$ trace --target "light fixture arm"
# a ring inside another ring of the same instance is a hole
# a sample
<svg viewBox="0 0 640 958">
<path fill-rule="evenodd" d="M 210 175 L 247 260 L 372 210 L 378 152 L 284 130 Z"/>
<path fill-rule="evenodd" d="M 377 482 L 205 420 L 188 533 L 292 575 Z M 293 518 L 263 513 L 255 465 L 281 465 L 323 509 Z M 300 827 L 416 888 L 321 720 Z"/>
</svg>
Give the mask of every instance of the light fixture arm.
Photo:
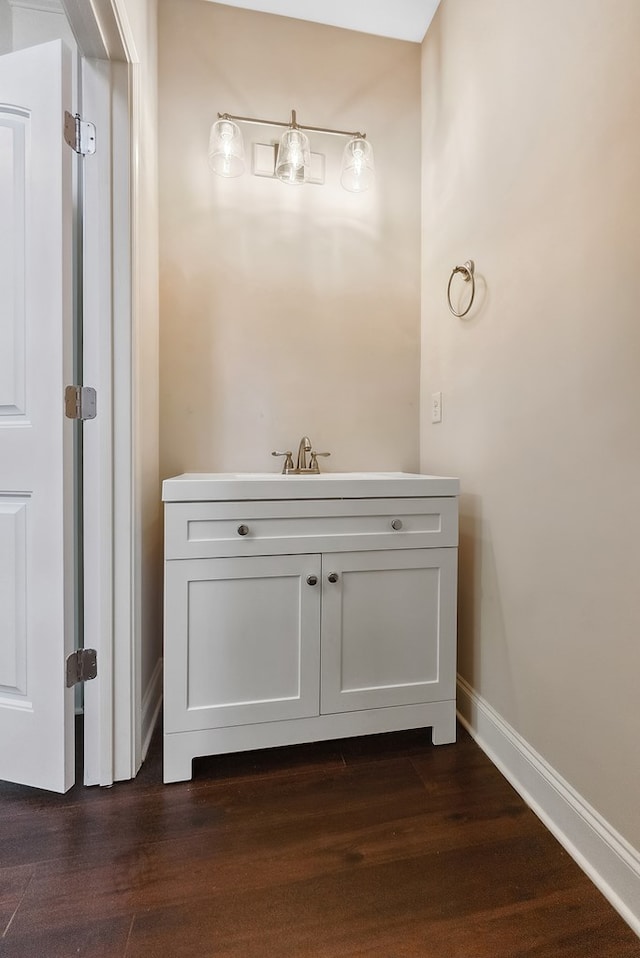
<svg viewBox="0 0 640 958">
<path fill-rule="evenodd" d="M 218 119 L 252 124 L 256 125 L 297 129 L 310 132 L 320 133 L 355 138 L 366 139 L 366 134 L 358 131 L 347 131 L 303 125 L 297 123 L 296 116 L 296 110 L 291 110 L 291 120 L 287 122 L 269 120 L 235 115 L 227 113 L 217 113 Z"/>
</svg>

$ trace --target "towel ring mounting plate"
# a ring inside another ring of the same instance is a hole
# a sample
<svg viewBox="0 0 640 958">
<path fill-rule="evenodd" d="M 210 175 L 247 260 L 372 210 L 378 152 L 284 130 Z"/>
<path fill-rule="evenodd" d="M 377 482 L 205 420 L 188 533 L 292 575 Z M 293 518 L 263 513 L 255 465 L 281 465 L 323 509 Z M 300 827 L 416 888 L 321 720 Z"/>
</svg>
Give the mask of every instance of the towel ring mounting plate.
<svg viewBox="0 0 640 958">
<path fill-rule="evenodd" d="M 464 317 L 469 311 L 473 303 L 475 294 L 475 275 L 474 277 L 475 266 L 473 260 L 468 260 L 462 265 L 454 266 L 447 287 L 447 299 L 449 308 L 452 314 L 458 318 Z M 451 288 L 454 277 L 457 273 L 461 273 L 466 283 L 471 282 L 471 296 L 468 304 L 466 308 L 460 312 L 456 311 L 451 301 Z"/>
</svg>

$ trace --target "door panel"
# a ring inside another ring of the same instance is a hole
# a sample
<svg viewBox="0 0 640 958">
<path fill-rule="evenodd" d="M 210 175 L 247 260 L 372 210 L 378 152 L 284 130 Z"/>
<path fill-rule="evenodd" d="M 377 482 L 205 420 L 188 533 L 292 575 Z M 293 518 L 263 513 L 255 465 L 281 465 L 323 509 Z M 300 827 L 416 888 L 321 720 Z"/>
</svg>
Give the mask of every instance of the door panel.
<svg viewBox="0 0 640 958">
<path fill-rule="evenodd" d="M 64 109 L 70 105 L 71 90 L 69 57 L 60 40 L 0 57 L 0 347 L 0 622 L 2 651 L 0 661 L 0 778 L 63 792 L 73 783 L 73 692 L 65 688 L 65 655 L 73 649 L 73 513 L 71 424 L 64 419 L 63 398 L 64 384 L 71 381 L 71 152 L 62 139 Z"/>
<path fill-rule="evenodd" d="M 0 497 L 0 635 L 4 638 L 0 645 L 0 696 L 4 693 L 18 697 L 24 697 L 27 691 L 26 674 L 26 594 L 25 571 L 26 541 L 26 516 L 27 500 L 16 497 Z"/>
<path fill-rule="evenodd" d="M 321 707 L 323 713 L 424 703 L 452 699 L 455 687 L 456 549 L 420 549 L 364 553 L 343 553 L 323 556 L 323 597 L 321 643 L 322 662 Z"/>
<path fill-rule="evenodd" d="M 0 416 L 6 422 L 9 416 L 14 423 L 25 417 L 25 268 L 24 253 L 26 213 L 25 209 L 26 143 L 30 122 L 28 112 L 5 104 L 0 109 L 0 221 L 3 225 L 0 235 L 0 287 L 2 298 L 2 318 L 0 322 Z"/>
<path fill-rule="evenodd" d="M 318 674 L 319 670 L 320 556 L 295 556 L 229 558 L 168 561 L 166 565 L 166 635 L 170 638 L 165 647 L 165 732 L 213 728 L 255 722 L 275 721 L 319 714 Z M 318 584 L 310 586 L 305 579 L 312 574 Z"/>
</svg>

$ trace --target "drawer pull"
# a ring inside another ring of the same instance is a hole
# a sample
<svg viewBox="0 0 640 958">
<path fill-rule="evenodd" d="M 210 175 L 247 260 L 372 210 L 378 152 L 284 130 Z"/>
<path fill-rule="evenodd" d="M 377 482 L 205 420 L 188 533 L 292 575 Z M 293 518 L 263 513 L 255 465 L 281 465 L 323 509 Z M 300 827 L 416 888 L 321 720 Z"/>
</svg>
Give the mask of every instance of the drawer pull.
<svg viewBox="0 0 640 958">
<path fill-rule="evenodd" d="M 243 536 L 247 536 L 249 532 L 249 528 L 246 524 L 242 524 L 238 526 L 237 531 L 238 535 Z"/>
<path fill-rule="evenodd" d="M 306 581 L 308 585 L 313 586 L 317 585 L 318 579 L 316 575 L 311 575 L 307 576 Z"/>
<path fill-rule="evenodd" d="M 403 523 L 401 519 L 396 518 L 391 521 L 391 527 L 392 529 L 397 531 L 402 529 L 403 527 Z"/>
<path fill-rule="evenodd" d="M 339 577 L 338 573 L 333 572 L 328 575 L 328 581 L 331 583 L 335 583 L 338 581 Z"/>
</svg>

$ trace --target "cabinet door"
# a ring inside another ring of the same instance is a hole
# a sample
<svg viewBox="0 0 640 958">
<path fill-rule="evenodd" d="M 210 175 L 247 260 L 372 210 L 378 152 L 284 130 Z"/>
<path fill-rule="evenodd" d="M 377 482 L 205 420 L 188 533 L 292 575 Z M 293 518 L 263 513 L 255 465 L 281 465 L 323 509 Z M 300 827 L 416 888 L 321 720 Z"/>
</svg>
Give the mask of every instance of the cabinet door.
<svg viewBox="0 0 640 958">
<path fill-rule="evenodd" d="M 339 553 L 323 556 L 323 597 L 321 643 L 321 712 L 327 713 L 455 699 L 457 549 L 421 549 L 362 553 Z"/>
<path fill-rule="evenodd" d="M 318 715 L 319 700 L 320 557 L 316 555 L 179 560 L 166 562 L 165 617 L 165 732 L 205 729 Z M 316 577 L 317 585 L 307 584 L 307 577 Z"/>
</svg>

